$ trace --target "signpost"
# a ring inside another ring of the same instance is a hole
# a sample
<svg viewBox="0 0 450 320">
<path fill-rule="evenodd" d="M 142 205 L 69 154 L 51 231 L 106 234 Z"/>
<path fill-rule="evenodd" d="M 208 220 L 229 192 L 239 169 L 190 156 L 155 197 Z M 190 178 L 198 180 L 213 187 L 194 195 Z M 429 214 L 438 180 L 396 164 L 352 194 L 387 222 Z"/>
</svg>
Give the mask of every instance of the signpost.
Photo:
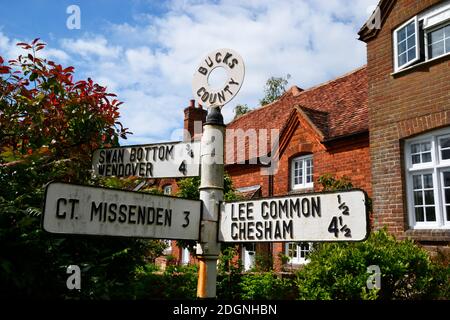
<svg viewBox="0 0 450 320">
<path fill-rule="evenodd" d="M 296 242 L 307 241 L 311 242 L 326 241 L 360 241 L 365 239 L 368 234 L 366 195 L 362 190 L 352 190 L 333 193 L 326 193 L 306 194 L 284 197 L 275 197 L 249 201 L 242 201 L 223 203 L 221 213 L 220 221 L 219 242 Z"/>
<path fill-rule="evenodd" d="M 145 178 L 169 178 L 190 177 L 199 175 L 200 151 L 200 142 L 184 143 L 170 142 L 165 143 L 108 148 L 95 150 L 92 158 L 93 168 L 96 175 L 103 176 L 115 176 L 119 177 L 134 176 Z"/>
<path fill-rule="evenodd" d="M 201 142 L 201 168 L 200 197 L 203 203 L 203 213 L 200 232 L 200 240 L 197 246 L 197 257 L 199 261 L 199 268 L 197 294 L 199 298 L 216 298 L 217 262 L 220 251 L 220 244 L 217 240 L 219 213 L 219 205 L 223 198 L 224 168 L 224 154 L 225 126 L 221 112 L 221 108 L 237 94 L 243 82 L 245 70 L 243 61 L 239 54 L 229 49 L 219 49 L 208 54 L 200 64 L 194 74 L 192 87 L 194 96 L 199 103 L 209 107 L 208 113 Z M 212 72 L 219 67 L 224 68 L 229 76 L 221 88 L 215 90 L 209 86 L 208 80 Z"/>
<path fill-rule="evenodd" d="M 220 242 L 341 241 L 363 241 L 368 235 L 367 199 L 364 191 L 354 190 L 344 192 L 307 194 L 223 203 L 225 125 L 220 109 L 238 93 L 244 78 L 244 63 L 239 54 L 229 49 L 219 49 L 208 54 L 198 67 L 193 77 L 193 93 L 199 103 L 209 107 L 201 142 L 183 143 L 164 143 L 101 149 L 94 151 L 92 162 L 95 174 L 102 176 L 136 176 L 144 178 L 174 178 L 200 176 L 200 201 L 144 193 L 62 183 L 50 183 L 46 189 L 43 224 L 44 230 L 52 233 L 156 238 L 157 239 L 197 240 L 197 257 L 199 261 L 197 296 L 201 298 L 216 298 L 217 261 L 220 251 Z M 220 66 L 227 71 L 228 77 L 222 88 L 216 89 L 210 87 L 208 80 L 212 72 Z"/>
<path fill-rule="evenodd" d="M 196 200 L 188 200 L 175 197 L 154 195 L 144 193 L 62 183 L 50 183 L 46 189 L 43 225 L 44 230 L 53 233 L 110 236 L 142 237 L 149 238 L 198 240 L 201 215 L 201 202 Z"/>
</svg>

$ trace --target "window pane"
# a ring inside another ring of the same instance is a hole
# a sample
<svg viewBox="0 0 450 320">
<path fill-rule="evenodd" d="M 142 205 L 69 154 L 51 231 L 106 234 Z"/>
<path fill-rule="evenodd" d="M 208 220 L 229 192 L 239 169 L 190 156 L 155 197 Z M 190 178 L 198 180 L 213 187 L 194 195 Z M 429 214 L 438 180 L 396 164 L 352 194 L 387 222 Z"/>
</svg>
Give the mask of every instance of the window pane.
<svg viewBox="0 0 450 320">
<path fill-rule="evenodd" d="M 431 144 L 430 142 L 427 142 L 419 144 L 421 145 L 421 151 L 423 152 L 432 150 L 431 149 Z"/>
<path fill-rule="evenodd" d="M 423 198 L 422 191 L 414 191 L 414 205 L 422 205 L 423 203 Z"/>
<path fill-rule="evenodd" d="M 415 21 L 412 21 L 411 23 L 406 26 L 407 30 L 406 35 L 408 37 L 413 34 L 415 34 Z"/>
<path fill-rule="evenodd" d="M 445 41 L 445 53 L 446 53 L 450 52 L 450 38 L 447 38 Z"/>
<path fill-rule="evenodd" d="M 405 41 L 403 41 L 399 43 L 398 46 L 398 54 L 402 54 L 402 53 L 406 52 L 407 46 L 407 42 Z"/>
<path fill-rule="evenodd" d="M 443 54 L 444 52 L 444 41 L 440 41 L 430 45 L 430 57 L 433 58 Z"/>
<path fill-rule="evenodd" d="M 433 188 L 433 183 L 432 174 L 424 174 L 423 176 L 424 188 Z"/>
<path fill-rule="evenodd" d="M 435 31 L 434 31 L 429 34 L 429 43 L 431 44 L 444 39 L 444 29 L 439 29 Z"/>
<path fill-rule="evenodd" d="M 450 204 L 450 189 L 445 189 L 444 194 L 445 192 L 445 202 L 446 204 Z"/>
<path fill-rule="evenodd" d="M 445 187 L 449 187 L 450 185 L 450 172 L 444 172 L 443 175 L 444 179 L 443 180 L 445 181 L 443 182 Z"/>
<path fill-rule="evenodd" d="M 416 43 L 415 40 L 415 35 L 410 36 L 407 40 L 407 47 L 410 48 L 414 47 Z"/>
<path fill-rule="evenodd" d="M 441 152 L 441 156 L 443 160 L 447 160 L 450 159 L 450 149 L 446 149 L 448 150 L 442 150 Z"/>
<path fill-rule="evenodd" d="M 405 38 L 406 40 L 406 27 L 403 28 L 397 31 L 397 38 L 398 42 L 400 42 L 404 40 Z"/>
<path fill-rule="evenodd" d="M 411 147 L 411 153 L 416 154 L 414 153 L 419 153 L 420 151 L 420 144 L 412 144 Z"/>
<path fill-rule="evenodd" d="M 430 162 L 432 161 L 431 154 L 432 153 L 426 152 L 428 153 L 423 153 L 422 156 L 422 163 Z"/>
<path fill-rule="evenodd" d="M 416 48 L 415 46 L 413 47 L 412 48 L 408 50 L 408 61 L 410 61 L 416 58 Z"/>
<path fill-rule="evenodd" d="M 406 52 L 404 53 L 400 55 L 399 54 L 398 61 L 398 65 L 400 66 L 404 65 L 407 61 L 407 56 Z"/>
<path fill-rule="evenodd" d="M 424 191 L 425 197 L 425 203 L 426 205 L 430 205 L 434 204 L 434 195 L 433 190 L 428 190 L 430 191 Z"/>
<path fill-rule="evenodd" d="M 450 221 L 450 206 L 446 206 L 446 220 L 449 221 Z"/>
<path fill-rule="evenodd" d="M 422 184 L 421 175 L 414 175 L 413 178 L 413 187 L 415 190 L 418 189 L 422 189 Z"/>
<path fill-rule="evenodd" d="M 416 221 L 419 222 L 423 222 L 424 220 L 424 218 L 423 207 L 416 207 L 415 209 L 415 213 Z"/>
<path fill-rule="evenodd" d="M 445 37 L 449 37 L 450 35 L 450 25 L 446 26 L 444 29 Z"/>
<path fill-rule="evenodd" d="M 426 207 L 426 220 L 429 221 L 436 221 L 435 210 L 435 208 L 433 207 Z"/>
<path fill-rule="evenodd" d="M 440 144 L 441 148 L 450 148 L 450 138 L 441 138 L 440 140 Z"/>
<path fill-rule="evenodd" d="M 413 155 L 412 158 L 412 164 L 417 164 L 421 162 L 420 160 L 421 158 L 420 159 L 420 154 L 415 154 L 417 155 Z"/>
</svg>

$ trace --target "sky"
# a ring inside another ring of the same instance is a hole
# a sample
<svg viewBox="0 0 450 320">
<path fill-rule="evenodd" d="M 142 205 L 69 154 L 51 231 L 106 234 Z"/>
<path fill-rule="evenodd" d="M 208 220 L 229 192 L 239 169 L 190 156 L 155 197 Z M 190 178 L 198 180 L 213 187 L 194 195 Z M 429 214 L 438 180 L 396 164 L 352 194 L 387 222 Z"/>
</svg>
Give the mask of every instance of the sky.
<svg viewBox="0 0 450 320">
<path fill-rule="evenodd" d="M 305 89 L 335 78 L 366 64 L 366 45 L 357 39 L 357 32 L 374 10 L 377 0 L 179 0 L 166 1 L 146 0 L 26 0 L 20 1 L 0 0 L 0 7 L 4 13 L 0 19 L 0 56 L 9 59 L 16 57 L 20 52 L 15 43 L 39 38 L 47 44 L 47 48 L 41 51 L 43 56 L 66 66 L 75 66 L 75 79 L 85 79 L 89 77 L 118 95 L 118 100 L 125 102 L 120 106 L 121 122 L 134 134 L 121 141 L 122 145 L 151 143 L 180 140 L 185 108 L 192 98 L 192 77 L 203 57 L 217 48 L 230 48 L 242 55 L 245 65 L 245 79 L 240 91 L 234 99 L 222 109 L 226 123 L 232 120 L 234 107 L 238 104 L 246 104 L 252 108 L 258 107 L 259 101 L 264 95 L 264 84 L 270 76 L 283 77 L 290 75 L 288 87 L 294 85 Z M 67 9 L 76 4 L 80 11 L 80 28 L 73 28 L 73 11 Z"/>
</svg>

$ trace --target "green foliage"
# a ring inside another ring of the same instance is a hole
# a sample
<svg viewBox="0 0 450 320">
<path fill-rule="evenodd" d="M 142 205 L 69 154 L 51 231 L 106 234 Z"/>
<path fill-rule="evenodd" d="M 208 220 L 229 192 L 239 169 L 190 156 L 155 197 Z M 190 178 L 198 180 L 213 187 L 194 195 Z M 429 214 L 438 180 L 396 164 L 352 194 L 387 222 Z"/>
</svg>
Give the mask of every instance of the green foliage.
<svg viewBox="0 0 450 320">
<path fill-rule="evenodd" d="M 251 111 L 252 109 L 245 104 L 239 104 L 234 108 L 234 112 L 235 114 L 234 119 L 236 119 L 245 114 Z"/>
<path fill-rule="evenodd" d="M 179 188 L 177 196 L 188 199 L 198 200 L 200 196 L 199 190 L 200 184 L 200 177 L 194 177 L 190 178 L 186 178 L 178 180 L 177 183 Z M 238 200 L 238 195 L 236 194 L 232 184 L 232 180 L 228 173 L 224 173 L 224 201 Z"/>
<path fill-rule="evenodd" d="M 227 299 L 236 300 L 240 299 L 240 288 L 239 284 L 241 280 L 242 276 L 242 264 L 240 259 L 235 259 L 238 257 L 238 253 L 239 247 L 235 245 L 222 245 L 221 253 L 219 257 L 218 270 L 218 275 L 217 290 L 218 296 L 222 299 Z"/>
<path fill-rule="evenodd" d="M 163 273 L 159 273 L 151 271 L 142 273 L 143 272 L 137 273 L 132 286 L 133 294 L 135 299 L 196 299 L 197 279 L 197 266 L 169 266 Z"/>
<path fill-rule="evenodd" d="M 269 271 L 272 269 L 273 263 L 272 258 L 270 255 L 264 254 L 260 254 L 256 253 L 255 256 L 255 262 L 254 266 L 251 271 L 260 272 L 264 272 Z"/>
<path fill-rule="evenodd" d="M 260 101 L 260 105 L 263 106 L 271 103 L 275 101 L 285 93 L 287 84 L 288 84 L 288 80 L 290 77 L 289 73 L 286 77 L 287 78 L 279 77 L 270 77 L 266 82 L 264 89 L 264 96 Z"/>
<path fill-rule="evenodd" d="M 77 236 L 64 236 L 48 234 L 41 229 L 42 214 L 41 209 L 46 184 L 52 180 L 65 181 L 74 183 L 107 185 L 118 187 L 119 181 L 109 181 L 103 182 L 91 179 L 91 154 L 94 149 L 116 145 L 120 136 L 125 137 L 128 132 L 118 123 L 120 101 L 110 98 L 114 96 L 90 79 L 72 83 L 74 68 L 64 68 L 59 64 L 37 57 L 36 53 L 45 47 L 36 39 L 31 45 L 21 44 L 22 48 L 30 51 L 30 55 L 24 55 L 11 62 L 10 67 L 2 66 L 0 73 L 0 182 L 2 188 L 0 195 L 0 297 L 69 298 L 84 299 L 103 298 L 125 298 L 136 266 L 143 265 L 147 259 L 161 253 L 163 247 L 157 242 L 135 239 Z M 69 291 L 66 287 L 67 274 L 65 269 L 72 264 L 81 266 L 81 291 Z M 0 56 L 0 66 L 4 62 Z"/>
<path fill-rule="evenodd" d="M 353 185 L 350 180 L 347 176 L 343 176 L 342 178 L 338 179 L 336 179 L 333 175 L 329 174 L 324 174 L 318 178 L 318 183 L 323 186 L 322 187 L 322 191 L 336 191 L 349 190 L 353 188 Z"/>
<path fill-rule="evenodd" d="M 244 275 L 240 284 L 241 294 L 241 299 L 248 300 L 285 300 L 294 299 L 297 295 L 297 290 L 295 286 L 295 282 L 288 278 L 282 278 L 271 272 L 267 272 L 263 273 L 257 273 Z"/>
<path fill-rule="evenodd" d="M 190 178 L 186 178 L 178 180 L 177 183 L 179 188 L 177 196 L 188 199 L 198 200 L 200 197 L 199 186 L 200 188 L 200 177 L 194 177 Z M 231 178 L 226 172 L 224 175 L 224 200 L 226 201 L 239 200 L 239 197 L 236 193 L 233 187 Z M 183 248 L 188 248 L 192 252 L 194 252 L 195 241 L 185 240 L 178 240 L 177 245 Z"/>
<path fill-rule="evenodd" d="M 356 243 L 322 243 L 310 255 L 310 263 L 296 273 L 300 299 L 406 299 L 435 298 L 448 291 L 449 279 L 448 269 L 432 263 L 426 251 L 419 247 L 409 240 L 397 241 L 384 230 L 372 233 L 367 241 Z M 366 283 L 370 275 L 367 271 L 369 265 L 378 265 L 381 271 L 381 289 L 367 290 Z"/>
</svg>

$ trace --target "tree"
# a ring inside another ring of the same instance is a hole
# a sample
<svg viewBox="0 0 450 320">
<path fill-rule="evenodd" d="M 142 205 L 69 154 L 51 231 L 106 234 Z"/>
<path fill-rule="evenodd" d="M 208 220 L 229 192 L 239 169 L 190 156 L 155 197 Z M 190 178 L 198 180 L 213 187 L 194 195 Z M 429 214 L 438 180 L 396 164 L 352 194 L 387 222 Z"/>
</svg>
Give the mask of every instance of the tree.
<svg viewBox="0 0 450 320">
<path fill-rule="evenodd" d="M 53 61 L 38 58 L 38 52 L 45 48 L 45 44 L 36 39 L 31 43 L 18 43 L 27 53 L 7 62 L 0 56 L 0 239 L 1 246 L 0 259 L 0 297 L 6 296 L 47 298 L 64 297 L 92 298 L 99 297 L 126 297 L 126 292 L 123 288 L 132 275 L 136 266 L 143 263 L 148 250 L 162 251 L 156 243 L 132 239 L 77 236 L 56 236 L 45 233 L 40 226 L 45 185 L 53 180 L 90 184 L 103 182 L 93 180 L 90 172 L 91 152 L 98 147 L 117 146 L 119 137 L 125 138 L 129 132 L 118 122 L 120 102 L 103 87 L 89 79 L 74 82 L 74 68 L 61 66 Z M 83 280 L 80 292 L 69 291 L 66 287 L 66 267 L 73 264 L 80 265 Z"/>
<path fill-rule="evenodd" d="M 251 111 L 252 109 L 245 104 L 238 104 L 234 109 L 235 117 L 234 115 L 234 120 L 247 113 Z"/>
<path fill-rule="evenodd" d="M 266 82 L 264 89 L 264 96 L 260 101 L 261 106 L 263 106 L 271 103 L 275 101 L 282 95 L 285 93 L 287 84 L 288 84 L 288 80 L 290 77 L 289 73 L 285 78 L 281 77 L 270 77 Z"/>
</svg>

